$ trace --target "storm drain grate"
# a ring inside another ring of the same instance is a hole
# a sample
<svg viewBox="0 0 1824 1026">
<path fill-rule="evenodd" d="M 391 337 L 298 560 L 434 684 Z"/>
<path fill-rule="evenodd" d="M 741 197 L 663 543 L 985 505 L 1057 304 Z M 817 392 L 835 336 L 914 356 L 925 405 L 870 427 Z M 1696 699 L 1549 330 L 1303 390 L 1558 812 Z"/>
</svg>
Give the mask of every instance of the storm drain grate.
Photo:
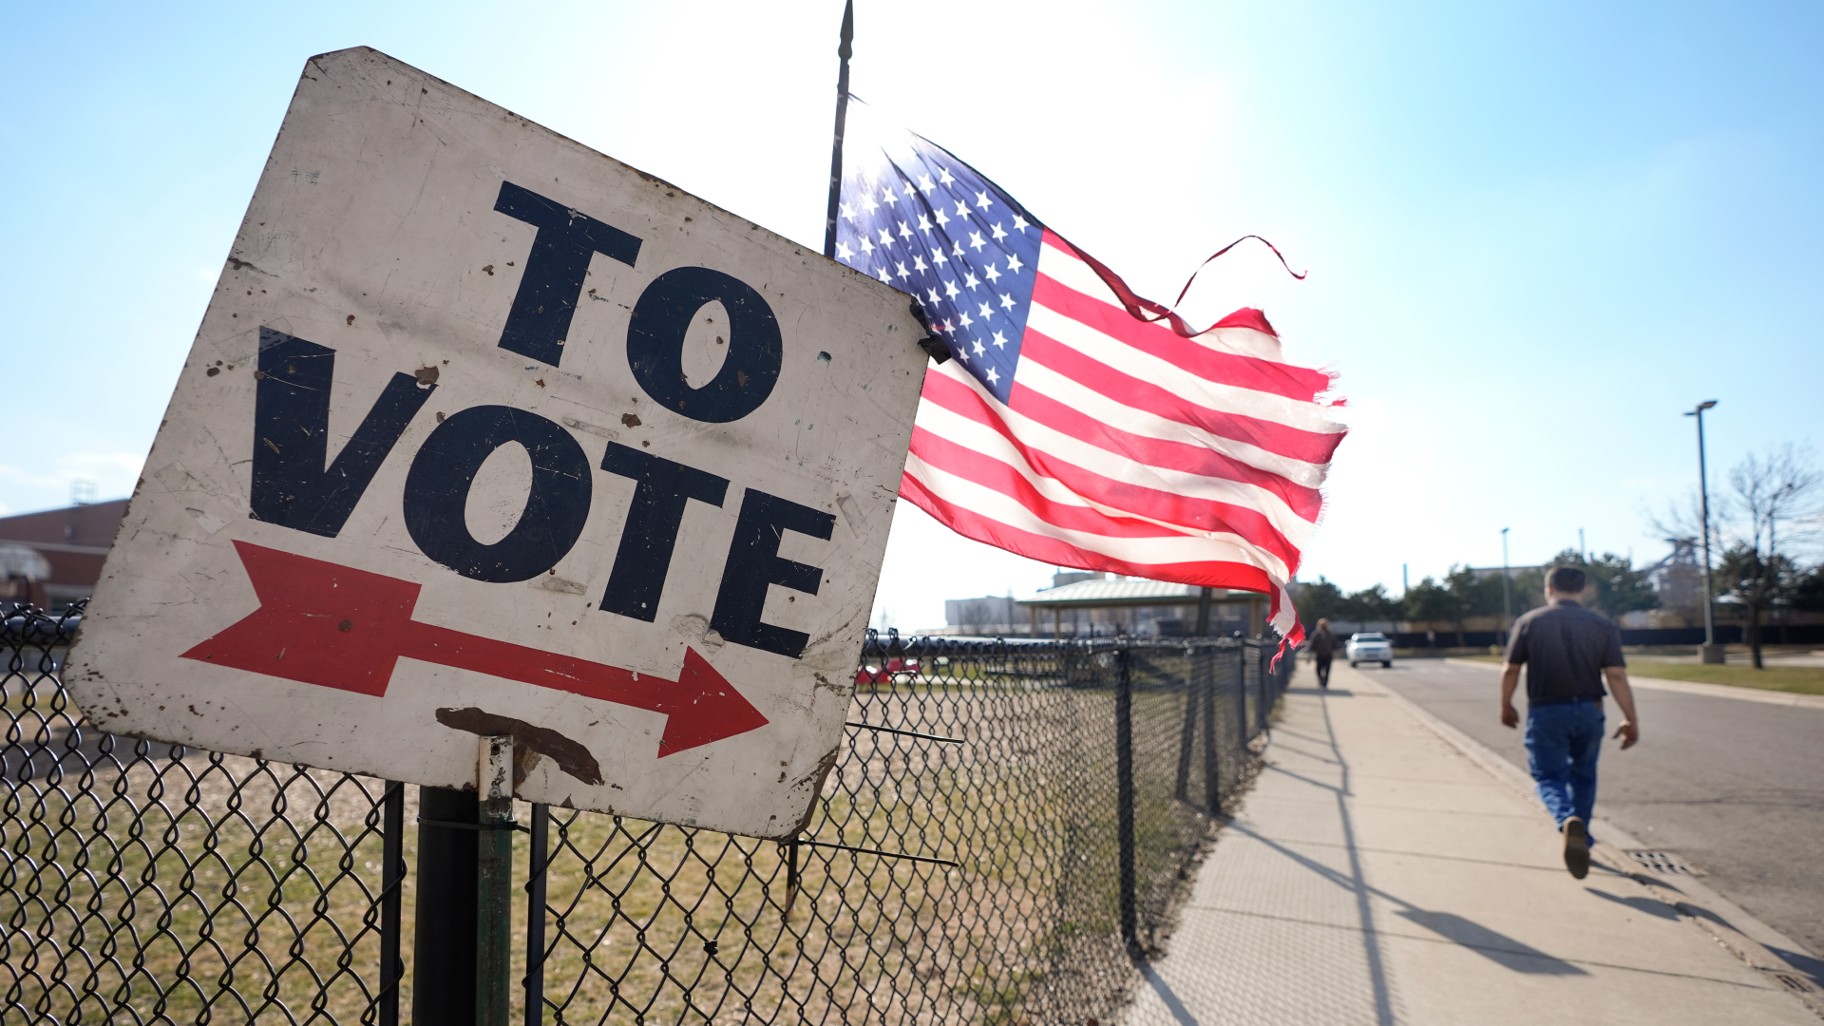
<svg viewBox="0 0 1824 1026">
<path fill-rule="evenodd" d="M 1677 854 L 1662 850 L 1633 849 L 1625 851 L 1633 860 L 1644 868 L 1654 873 L 1667 875 L 1703 876 L 1702 872 L 1686 862 Z"/>
<path fill-rule="evenodd" d="M 1773 977 L 1789 990 L 1800 995 L 1815 996 L 1819 991 L 1807 980 L 1791 974 L 1782 972 L 1769 972 Z"/>
</svg>

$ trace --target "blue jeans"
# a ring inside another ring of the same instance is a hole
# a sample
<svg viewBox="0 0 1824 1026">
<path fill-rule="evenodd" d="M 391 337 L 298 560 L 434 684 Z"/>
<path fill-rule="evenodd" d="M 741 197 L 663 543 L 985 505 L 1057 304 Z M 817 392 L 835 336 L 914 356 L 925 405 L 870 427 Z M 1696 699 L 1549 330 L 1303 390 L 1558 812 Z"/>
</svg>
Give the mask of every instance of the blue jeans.
<svg viewBox="0 0 1824 1026">
<path fill-rule="evenodd" d="M 1541 798 L 1560 828 L 1569 817 L 1576 816 L 1589 824 L 1596 796 L 1597 782 L 1597 762 L 1605 732 L 1605 720 L 1602 702 L 1579 702 L 1570 704 L 1530 706 L 1527 715 L 1525 742 L 1529 755 L 1529 768 Z"/>
</svg>

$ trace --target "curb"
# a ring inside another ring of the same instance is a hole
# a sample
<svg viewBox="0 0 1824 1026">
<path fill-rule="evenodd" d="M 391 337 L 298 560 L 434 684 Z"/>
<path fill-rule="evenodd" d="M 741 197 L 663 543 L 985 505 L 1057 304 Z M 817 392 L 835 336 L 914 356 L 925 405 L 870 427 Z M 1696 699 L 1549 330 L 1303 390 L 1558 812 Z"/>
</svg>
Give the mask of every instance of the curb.
<svg viewBox="0 0 1824 1026">
<path fill-rule="evenodd" d="M 1624 849 L 1652 849 L 1607 820 L 1603 822 L 1604 843 L 1593 854 L 1593 861 L 1642 885 L 1657 899 L 1693 921 L 1724 948 L 1756 972 L 1766 976 L 1820 1017 L 1824 1019 L 1824 991 L 1785 961 L 1775 949 L 1816 960 L 1814 954 L 1695 879 L 1681 875 L 1676 887 L 1622 859 L 1615 853 Z M 1374 682 L 1388 699 L 1505 786 L 1526 795 L 1533 804 L 1538 803 L 1530 775 L 1478 741 L 1445 722 L 1387 686 Z M 1490 665 L 1466 661 L 1460 665 L 1483 666 Z M 1710 691 L 1714 686 L 1696 685 Z"/>
</svg>

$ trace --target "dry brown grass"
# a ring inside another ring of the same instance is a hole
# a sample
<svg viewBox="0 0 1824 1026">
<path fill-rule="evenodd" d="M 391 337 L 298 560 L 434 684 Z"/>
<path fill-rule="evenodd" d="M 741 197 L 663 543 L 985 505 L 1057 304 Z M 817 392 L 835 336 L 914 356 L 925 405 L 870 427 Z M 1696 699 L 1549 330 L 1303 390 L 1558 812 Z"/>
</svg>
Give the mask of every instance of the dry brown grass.
<svg viewBox="0 0 1824 1026">
<path fill-rule="evenodd" d="M 956 862 L 955 866 L 820 846 L 799 846 L 796 887 L 788 886 L 788 848 L 772 842 L 553 809 L 544 985 L 548 1022 L 1038 1022 L 1100 984 L 1068 970 L 1081 959 L 1120 957 L 1108 693 L 977 682 L 956 686 L 902 685 L 859 695 L 853 718 L 967 740 L 963 746 L 857 730 L 804 836 L 818 842 Z M 380 781 L 197 753 L 180 757 L 141 742 L 138 757 L 88 741 L 70 750 L 59 732 L 41 723 L 10 741 L 0 797 L 0 1004 L 40 1021 L 371 1021 L 379 978 Z M 1147 826 L 1176 812 L 1142 808 L 1142 847 L 1182 845 Z M 410 866 L 417 846 L 415 789 L 407 788 L 405 855 Z M 402 900 L 407 959 L 415 895 L 408 875 Z M 517 884 L 531 863 L 528 837 L 515 836 Z M 1184 853 L 1172 849 L 1141 870 L 1169 874 Z M 513 936 L 525 937 L 526 901 L 515 901 Z M 34 724 L 39 710 L 34 699 L 15 718 Z M 516 981 L 526 971 L 523 944 L 513 960 Z M 409 969 L 400 1004 L 410 1017 Z"/>
</svg>

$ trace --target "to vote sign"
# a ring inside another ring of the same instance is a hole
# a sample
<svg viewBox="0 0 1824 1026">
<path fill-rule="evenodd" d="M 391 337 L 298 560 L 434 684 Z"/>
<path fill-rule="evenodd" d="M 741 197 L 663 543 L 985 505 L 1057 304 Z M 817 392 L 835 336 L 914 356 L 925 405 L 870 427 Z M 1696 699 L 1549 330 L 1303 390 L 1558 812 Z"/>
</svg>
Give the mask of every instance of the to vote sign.
<svg viewBox="0 0 1824 1026">
<path fill-rule="evenodd" d="M 902 294 L 382 54 L 356 48 L 309 61 L 187 362 L 80 635 L 70 680 L 82 710 L 113 731 L 434 785 L 473 786 L 478 735 L 512 734 L 521 753 L 520 798 L 770 836 L 789 835 L 806 816 L 839 741 L 924 370 L 920 328 Z"/>
</svg>

